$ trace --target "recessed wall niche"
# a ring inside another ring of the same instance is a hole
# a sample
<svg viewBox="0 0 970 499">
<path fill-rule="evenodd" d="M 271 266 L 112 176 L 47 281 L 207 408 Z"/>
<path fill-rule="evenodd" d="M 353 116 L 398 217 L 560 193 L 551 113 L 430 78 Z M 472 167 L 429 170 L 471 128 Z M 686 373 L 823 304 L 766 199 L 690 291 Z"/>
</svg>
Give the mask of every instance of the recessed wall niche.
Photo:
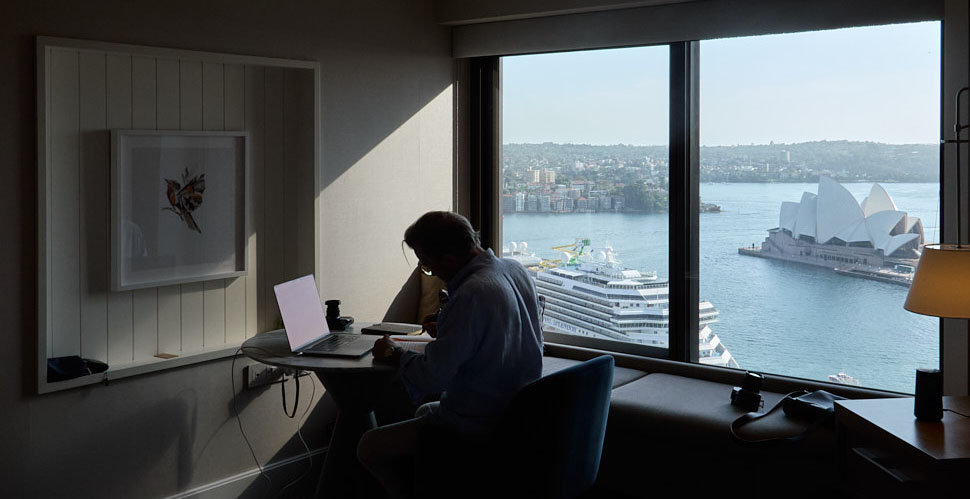
<svg viewBox="0 0 970 499">
<path fill-rule="evenodd" d="M 38 83 L 38 391 L 44 393 L 232 355 L 244 339 L 272 328 L 277 312 L 271 284 L 314 271 L 315 227 L 314 206 L 317 190 L 320 68 L 317 62 L 254 57 L 42 37 L 37 39 Z M 250 161 L 247 181 L 246 276 L 116 292 L 110 287 L 110 131 L 115 130 L 247 131 Z M 56 382 L 47 381 L 47 359 L 75 355 L 109 364 L 107 372 Z M 281 261 L 296 258 L 295 274 L 286 273 Z"/>
</svg>

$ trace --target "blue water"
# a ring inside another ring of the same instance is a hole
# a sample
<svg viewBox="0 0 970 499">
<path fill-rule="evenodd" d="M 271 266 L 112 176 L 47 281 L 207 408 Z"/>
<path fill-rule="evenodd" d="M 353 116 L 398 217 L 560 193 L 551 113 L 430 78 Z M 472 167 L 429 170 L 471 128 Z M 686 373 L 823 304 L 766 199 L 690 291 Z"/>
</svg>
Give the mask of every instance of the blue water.
<svg viewBox="0 0 970 499">
<path fill-rule="evenodd" d="M 743 369 L 813 379 L 825 380 L 829 374 L 844 372 L 858 379 L 863 386 L 912 393 L 917 367 L 939 367 L 939 319 L 912 314 L 902 308 L 908 287 L 839 275 L 825 269 L 740 255 L 737 248 L 763 242 L 767 229 L 778 226 L 778 212 L 782 201 L 799 201 L 803 191 L 817 193 L 817 184 L 700 184 L 701 200 L 722 206 L 722 213 L 700 214 L 700 297 L 716 306 L 721 316 L 712 328 Z M 656 270 L 660 277 L 667 277 L 668 220 L 666 214 L 650 215 L 603 213 L 565 214 L 515 214 L 504 215 L 503 241 L 527 241 L 531 250 L 544 257 L 559 257 L 550 247 L 572 243 L 576 237 L 591 237 L 594 246 L 611 245 L 624 265 L 642 270 Z M 938 184 L 883 184 L 899 209 L 922 219 L 927 242 L 938 242 Z M 844 184 L 859 202 L 867 195 L 872 183 Z"/>
</svg>

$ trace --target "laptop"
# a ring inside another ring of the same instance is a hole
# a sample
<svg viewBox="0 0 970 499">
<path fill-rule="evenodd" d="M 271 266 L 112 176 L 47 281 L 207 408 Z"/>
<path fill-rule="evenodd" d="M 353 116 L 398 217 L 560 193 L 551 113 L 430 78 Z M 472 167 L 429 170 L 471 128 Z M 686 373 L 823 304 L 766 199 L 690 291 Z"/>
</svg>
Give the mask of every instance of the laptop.
<svg viewBox="0 0 970 499">
<path fill-rule="evenodd" d="M 290 281 L 275 285 L 274 289 L 284 325 L 284 329 L 292 352 L 298 354 L 358 358 L 369 352 L 373 348 L 374 337 L 357 334 L 330 333 L 313 275 L 311 274 Z"/>
</svg>

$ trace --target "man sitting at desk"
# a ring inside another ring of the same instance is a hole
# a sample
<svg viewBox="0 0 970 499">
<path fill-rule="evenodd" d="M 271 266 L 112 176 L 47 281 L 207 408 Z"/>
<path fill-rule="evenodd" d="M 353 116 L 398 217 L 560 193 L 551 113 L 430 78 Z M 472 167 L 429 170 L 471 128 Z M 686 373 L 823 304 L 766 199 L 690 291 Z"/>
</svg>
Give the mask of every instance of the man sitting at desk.
<svg viewBox="0 0 970 499">
<path fill-rule="evenodd" d="M 409 496 L 413 486 L 413 462 L 418 432 L 424 425 L 438 425 L 472 439 L 486 436 L 519 389 L 541 375 L 542 340 L 535 286 L 525 269 L 517 262 L 496 257 L 492 251 L 481 248 L 477 234 L 466 218 L 452 212 L 428 212 L 406 230 L 403 240 L 415 251 L 422 269 L 446 280 L 449 299 L 438 315 L 436 340 L 428 344 L 423 354 L 405 350 L 387 336 L 376 341 L 373 354 L 379 359 L 398 365 L 401 377 L 413 400 L 420 401 L 425 395 L 442 393 L 440 401 L 420 406 L 414 419 L 374 429 L 363 435 L 358 446 L 358 458 L 393 496 Z"/>
</svg>

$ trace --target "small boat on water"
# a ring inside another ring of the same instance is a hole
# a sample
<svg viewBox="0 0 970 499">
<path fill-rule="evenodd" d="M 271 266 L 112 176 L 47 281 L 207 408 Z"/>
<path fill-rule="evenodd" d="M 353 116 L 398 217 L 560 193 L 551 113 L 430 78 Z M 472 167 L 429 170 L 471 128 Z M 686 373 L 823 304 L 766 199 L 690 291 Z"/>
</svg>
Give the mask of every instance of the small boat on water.
<svg viewBox="0 0 970 499">
<path fill-rule="evenodd" d="M 838 372 L 840 373 L 828 375 L 828 381 L 842 384 L 856 386 L 860 386 L 860 382 L 853 377 L 843 372 Z"/>
</svg>

